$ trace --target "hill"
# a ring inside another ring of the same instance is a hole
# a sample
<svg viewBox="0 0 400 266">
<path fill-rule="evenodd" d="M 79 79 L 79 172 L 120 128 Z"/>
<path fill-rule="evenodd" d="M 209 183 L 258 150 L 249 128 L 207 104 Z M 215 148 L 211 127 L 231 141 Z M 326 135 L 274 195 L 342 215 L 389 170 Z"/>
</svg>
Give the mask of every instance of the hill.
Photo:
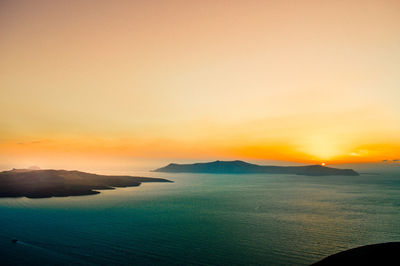
<svg viewBox="0 0 400 266">
<path fill-rule="evenodd" d="M 328 167 L 324 167 L 319 165 L 297 166 L 264 166 L 237 160 L 235 161 L 217 161 L 205 163 L 183 164 L 178 164 L 172 163 L 164 167 L 152 171 L 155 172 L 186 173 L 203 173 L 226 174 L 250 174 L 254 173 L 277 174 L 293 174 L 300 175 L 319 176 L 334 175 L 355 176 L 359 175 L 357 172 L 351 169 L 341 169 Z"/>
<path fill-rule="evenodd" d="M 95 190 L 110 189 L 117 187 L 127 187 L 138 186 L 144 182 L 172 182 L 166 179 L 128 176 L 113 176 L 92 174 L 79 171 L 55 170 L 41 170 L 19 169 L 12 169 L 14 170 L 0 172 L 0 197 L 18 197 L 39 198 L 89 195 L 101 193 Z"/>
</svg>

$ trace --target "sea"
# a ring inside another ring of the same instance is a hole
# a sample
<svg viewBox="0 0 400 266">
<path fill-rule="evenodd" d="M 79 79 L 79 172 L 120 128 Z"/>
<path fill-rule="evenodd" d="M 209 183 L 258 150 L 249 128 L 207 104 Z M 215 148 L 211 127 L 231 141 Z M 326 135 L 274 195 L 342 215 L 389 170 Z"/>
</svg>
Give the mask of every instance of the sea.
<svg viewBox="0 0 400 266">
<path fill-rule="evenodd" d="M 132 171 L 124 174 L 167 178 L 175 183 L 146 183 L 136 187 L 102 191 L 99 195 L 41 199 L 15 198 L 0 198 L 0 265 L 308 265 L 336 252 L 363 245 L 400 240 L 400 166 L 395 166 L 388 171 L 383 168 L 354 169 L 360 172 L 361 176 L 311 176 L 260 174 L 217 174 L 157 173 L 145 171 Z M 11 239 L 18 239 L 16 244 Z"/>
</svg>

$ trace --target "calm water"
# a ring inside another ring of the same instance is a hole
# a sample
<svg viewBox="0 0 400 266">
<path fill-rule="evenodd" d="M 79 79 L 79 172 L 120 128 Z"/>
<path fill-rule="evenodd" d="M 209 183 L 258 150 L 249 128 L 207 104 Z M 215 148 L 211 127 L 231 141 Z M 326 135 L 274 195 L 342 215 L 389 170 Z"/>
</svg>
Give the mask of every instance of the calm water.
<svg viewBox="0 0 400 266">
<path fill-rule="evenodd" d="M 91 196 L 44 199 L 0 199 L 0 255 L 2 264 L 83 264 L 87 265 L 106 264 L 148 264 L 203 265 L 207 264 L 230 265 L 306 265 L 333 253 L 356 246 L 379 242 L 400 241 L 400 174 L 393 173 L 365 174 L 358 177 L 312 177 L 285 175 L 229 175 L 137 173 L 142 175 L 164 177 L 176 182 L 169 184 L 163 183 L 145 184 L 137 188 L 126 188 L 103 192 L 99 195 Z M 16 238 L 23 242 L 15 244 L 11 243 L 11 238 Z"/>
</svg>

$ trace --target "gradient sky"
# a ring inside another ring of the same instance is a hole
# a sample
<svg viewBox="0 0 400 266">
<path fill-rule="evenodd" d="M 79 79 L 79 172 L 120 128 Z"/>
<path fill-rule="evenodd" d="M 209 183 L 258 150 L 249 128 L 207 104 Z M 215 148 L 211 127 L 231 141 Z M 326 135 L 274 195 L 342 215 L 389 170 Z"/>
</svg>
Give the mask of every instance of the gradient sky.
<svg viewBox="0 0 400 266">
<path fill-rule="evenodd" d="M 361 162 L 398 159 L 400 153 L 400 1 L 369 0 L 303 1 L 205 1 L 148 0 L 144 1 L 40 1 L 1 0 L 0 6 L 0 160 L 7 165 L 85 160 L 89 162 L 146 159 L 234 159 L 283 160 L 301 162 Z"/>
</svg>

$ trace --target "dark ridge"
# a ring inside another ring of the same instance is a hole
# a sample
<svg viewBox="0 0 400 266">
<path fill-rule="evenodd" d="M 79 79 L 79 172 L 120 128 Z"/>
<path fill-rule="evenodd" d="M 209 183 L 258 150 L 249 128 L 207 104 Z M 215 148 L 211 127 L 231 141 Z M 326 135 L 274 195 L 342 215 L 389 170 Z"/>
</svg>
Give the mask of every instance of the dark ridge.
<svg viewBox="0 0 400 266">
<path fill-rule="evenodd" d="M 18 169 L 0 172 L 0 197 L 20 197 L 37 198 L 60 197 L 72 196 L 91 195 L 101 193 L 95 190 L 112 189 L 116 187 L 129 187 L 138 186 L 143 182 L 172 182 L 166 179 L 156 178 L 125 176 L 113 176 L 92 174 L 78 171 L 56 170 L 40 170 Z"/>
<path fill-rule="evenodd" d="M 253 164 L 238 160 L 234 161 L 217 161 L 205 163 L 183 164 L 170 163 L 170 164 L 164 167 L 153 170 L 155 172 L 185 173 L 203 173 L 226 174 L 247 174 L 254 173 L 277 174 L 291 174 L 315 176 L 337 175 L 348 176 L 358 176 L 359 174 L 355 171 L 351 169 L 341 169 L 328 167 L 324 167 L 319 165 L 297 166 L 265 166 Z"/>
<path fill-rule="evenodd" d="M 400 247 L 400 242 L 390 242 L 386 243 L 382 243 L 370 245 L 363 246 L 343 251 L 327 257 L 311 265 L 313 266 L 320 266 L 343 265 L 398 265 L 399 261 Z"/>
</svg>

